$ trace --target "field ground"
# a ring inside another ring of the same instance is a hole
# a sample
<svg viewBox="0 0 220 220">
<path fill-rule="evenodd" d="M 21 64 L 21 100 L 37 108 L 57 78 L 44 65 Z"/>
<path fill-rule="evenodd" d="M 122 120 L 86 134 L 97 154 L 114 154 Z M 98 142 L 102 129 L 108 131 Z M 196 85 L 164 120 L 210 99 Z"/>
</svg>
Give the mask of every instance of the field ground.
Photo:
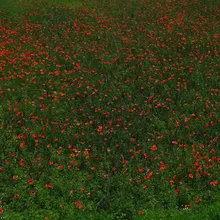
<svg viewBox="0 0 220 220">
<path fill-rule="evenodd" d="M 220 128 L 219 87 L 220 83 L 219 64 L 220 5 L 218 1 L 210 0 L 177 0 L 143 0 L 139 1 L 129 0 L 76 0 L 38 0 L 0 0 L 0 175 L 0 219 L 36 219 L 55 220 L 114 219 L 153 219 L 189 219 L 220 220 L 220 175 L 220 151 L 219 138 Z"/>
</svg>

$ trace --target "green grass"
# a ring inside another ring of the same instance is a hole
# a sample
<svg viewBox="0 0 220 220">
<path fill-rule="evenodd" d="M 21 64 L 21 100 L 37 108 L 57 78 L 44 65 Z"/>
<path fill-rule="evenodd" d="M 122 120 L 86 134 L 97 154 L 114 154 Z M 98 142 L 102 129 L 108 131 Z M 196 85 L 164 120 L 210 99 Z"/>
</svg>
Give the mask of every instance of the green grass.
<svg viewBox="0 0 220 220">
<path fill-rule="evenodd" d="M 136 1 L 108 0 L 80 1 L 62 0 L 18 1 L 11 1 L 2 0 L 0 4 L 0 99 L 0 219 L 68 219 L 126 219 L 205 219 L 218 220 L 220 216 L 220 207 L 219 181 L 220 166 L 219 133 L 220 129 L 219 86 L 220 81 L 218 48 L 219 44 L 219 3 L 214 1 L 157 1 L 150 0 Z"/>
<path fill-rule="evenodd" d="M 77 0 L 72 1 L 74 0 L 64 0 L 66 1 L 60 0 L 52 0 L 51 2 L 55 4 L 60 5 L 64 4 L 66 6 L 73 8 L 79 6 L 82 2 L 83 1 Z"/>
</svg>

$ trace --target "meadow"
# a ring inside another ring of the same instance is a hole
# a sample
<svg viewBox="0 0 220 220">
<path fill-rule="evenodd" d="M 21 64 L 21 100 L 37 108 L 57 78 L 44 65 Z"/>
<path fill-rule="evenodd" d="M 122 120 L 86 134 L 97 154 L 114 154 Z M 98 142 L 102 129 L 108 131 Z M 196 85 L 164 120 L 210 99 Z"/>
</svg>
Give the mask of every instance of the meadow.
<svg viewBox="0 0 220 220">
<path fill-rule="evenodd" d="M 220 40 L 220 2 L 212 0 L 142 0 L 138 1 L 132 0 L 35 0 L 1 0 L 0 7 L 0 219 L 15 220 L 83 220 L 122 219 L 126 220 L 159 219 L 189 219 L 220 220 L 220 143 L 219 139 L 220 127 L 219 87 L 220 83 L 219 52 Z"/>
</svg>

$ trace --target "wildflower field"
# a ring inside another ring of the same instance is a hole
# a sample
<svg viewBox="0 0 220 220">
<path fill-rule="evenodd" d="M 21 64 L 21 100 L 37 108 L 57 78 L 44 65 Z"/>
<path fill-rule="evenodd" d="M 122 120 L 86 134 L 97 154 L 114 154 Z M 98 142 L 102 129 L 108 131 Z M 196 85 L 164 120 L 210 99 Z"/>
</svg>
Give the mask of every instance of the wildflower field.
<svg viewBox="0 0 220 220">
<path fill-rule="evenodd" d="M 0 219 L 15 220 L 82 220 L 92 219 L 96 220 L 171 219 L 189 219 L 220 220 L 220 108 L 219 103 L 220 67 L 219 51 L 220 45 L 220 2 L 212 0 L 82 0 L 80 1 L 60 0 L 0 0 L 0 7 Z"/>
</svg>

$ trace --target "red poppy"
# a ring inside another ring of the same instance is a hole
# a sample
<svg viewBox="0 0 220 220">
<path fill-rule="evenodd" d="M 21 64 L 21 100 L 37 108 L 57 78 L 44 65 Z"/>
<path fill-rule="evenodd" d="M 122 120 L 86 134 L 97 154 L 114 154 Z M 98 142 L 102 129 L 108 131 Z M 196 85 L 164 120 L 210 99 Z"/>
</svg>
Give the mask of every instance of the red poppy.
<svg viewBox="0 0 220 220">
<path fill-rule="evenodd" d="M 195 203 L 199 203 L 200 202 L 198 198 L 193 199 L 195 200 Z"/>
<path fill-rule="evenodd" d="M 156 151 L 157 150 L 157 146 L 156 145 L 152 145 L 150 149 L 153 151 Z"/>
<path fill-rule="evenodd" d="M 145 189 L 149 186 L 145 185 L 144 184 L 143 189 Z"/>
<path fill-rule="evenodd" d="M 31 190 L 30 194 L 33 195 L 35 194 L 35 190 Z"/>
<path fill-rule="evenodd" d="M 172 180 L 170 180 L 170 184 L 173 185 L 174 183 L 174 181 Z"/>
<path fill-rule="evenodd" d="M 64 166 L 60 165 L 56 168 L 61 169 L 62 169 L 62 167 Z"/>
<path fill-rule="evenodd" d="M 179 194 L 179 189 L 175 189 L 175 193 L 178 194 Z"/>
<path fill-rule="evenodd" d="M 20 148 L 24 148 L 25 144 L 26 143 L 22 142 L 20 144 Z"/>
<path fill-rule="evenodd" d="M 216 186 L 218 183 L 218 181 L 214 181 L 210 182 L 211 185 Z"/>
<path fill-rule="evenodd" d="M 15 194 L 14 197 L 14 198 L 18 198 L 20 195 L 19 194 Z"/>
<path fill-rule="evenodd" d="M 79 206 L 79 202 L 77 200 L 75 203 L 74 201 L 74 205 L 78 207 Z"/>
<path fill-rule="evenodd" d="M 29 181 L 28 179 L 28 184 L 31 185 L 35 182 L 33 181 L 35 180 L 31 179 Z"/>
<path fill-rule="evenodd" d="M 134 142 L 135 140 L 135 138 L 131 138 L 131 142 Z"/>
<path fill-rule="evenodd" d="M 189 207 L 189 205 L 187 203 L 185 206 L 185 209 L 188 209 Z"/>
<path fill-rule="evenodd" d="M 193 175 L 191 174 L 187 175 L 189 176 L 189 178 L 193 179 Z"/>
<path fill-rule="evenodd" d="M 102 131 L 102 126 L 98 126 L 98 127 L 97 131 L 100 132 Z"/>
</svg>

